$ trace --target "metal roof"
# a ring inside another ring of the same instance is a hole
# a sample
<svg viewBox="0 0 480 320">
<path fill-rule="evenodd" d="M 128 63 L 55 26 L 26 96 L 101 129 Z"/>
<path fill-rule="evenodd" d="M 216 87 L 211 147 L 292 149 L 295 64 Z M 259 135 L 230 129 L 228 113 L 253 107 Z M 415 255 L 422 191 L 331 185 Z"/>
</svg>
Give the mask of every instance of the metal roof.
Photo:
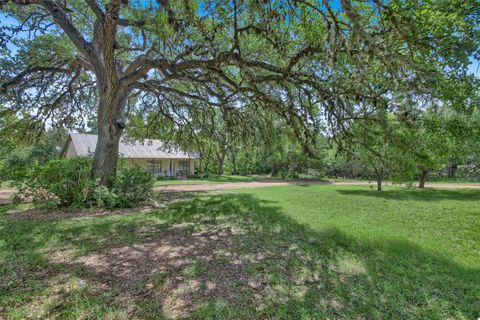
<svg viewBox="0 0 480 320">
<path fill-rule="evenodd" d="M 121 138 L 119 146 L 119 155 L 125 158 L 150 158 L 187 159 L 195 159 L 199 158 L 197 153 L 191 152 L 185 152 L 177 148 L 171 147 L 159 140 L 152 139 L 134 140 L 128 140 Z M 70 138 L 73 145 L 78 156 L 88 156 L 93 155 L 96 147 L 98 136 L 94 134 L 71 133 Z"/>
</svg>

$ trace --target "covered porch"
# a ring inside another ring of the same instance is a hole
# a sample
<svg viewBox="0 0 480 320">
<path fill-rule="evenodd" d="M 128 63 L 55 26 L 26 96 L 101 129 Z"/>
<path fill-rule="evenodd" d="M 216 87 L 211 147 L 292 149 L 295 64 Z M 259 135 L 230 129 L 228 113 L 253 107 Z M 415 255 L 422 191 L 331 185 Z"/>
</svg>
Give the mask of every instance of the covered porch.
<svg viewBox="0 0 480 320">
<path fill-rule="evenodd" d="M 165 159 L 132 158 L 126 160 L 132 164 L 142 167 L 156 177 L 165 177 L 186 178 L 194 174 L 194 159 L 183 159 L 179 158 Z"/>
</svg>

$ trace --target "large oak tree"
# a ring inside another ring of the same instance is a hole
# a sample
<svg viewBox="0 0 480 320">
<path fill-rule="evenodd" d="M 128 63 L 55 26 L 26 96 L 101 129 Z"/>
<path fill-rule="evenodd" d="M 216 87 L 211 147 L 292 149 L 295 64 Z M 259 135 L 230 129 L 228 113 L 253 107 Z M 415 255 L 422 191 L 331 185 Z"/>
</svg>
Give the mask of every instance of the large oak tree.
<svg viewBox="0 0 480 320">
<path fill-rule="evenodd" d="M 119 140 L 128 122 L 128 114 L 145 110 L 157 112 L 157 120 L 181 125 L 202 114 L 207 108 L 228 105 L 234 108 L 247 104 L 275 113 L 287 122 L 308 151 L 309 140 L 317 136 L 321 121 L 329 124 L 329 134 L 344 129 L 357 118 L 375 114 L 377 105 L 384 109 L 390 98 L 399 93 L 450 99 L 463 103 L 463 95 L 445 96 L 445 87 L 463 88 L 467 92 L 465 72 L 470 57 L 478 53 L 478 2 L 473 0 L 454 3 L 450 1 L 364 1 L 342 0 L 338 2 L 303 0 L 185 1 L 69 0 L 0 0 L 2 12 L 19 22 L 12 25 L 2 24 L 0 35 L 2 44 L 0 81 L 1 103 L 15 110 L 27 109 L 34 119 L 42 119 L 50 125 L 75 126 L 89 113 L 98 116 L 98 143 L 95 151 L 93 173 L 105 185 L 110 185 L 115 175 Z"/>
</svg>

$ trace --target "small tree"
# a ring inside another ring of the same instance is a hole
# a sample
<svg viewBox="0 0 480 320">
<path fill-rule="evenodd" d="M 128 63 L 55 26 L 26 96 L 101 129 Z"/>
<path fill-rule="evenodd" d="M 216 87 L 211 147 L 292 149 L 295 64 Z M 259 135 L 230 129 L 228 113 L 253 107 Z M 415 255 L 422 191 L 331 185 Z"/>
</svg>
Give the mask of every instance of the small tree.
<svg viewBox="0 0 480 320">
<path fill-rule="evenodd" d="M 465 150 L 464 145 L 472 136 L 474 132 L 472 125 L 471 114 L 454 110 L 445 106 L 432 105 L 426 106 L 422 109 L 415 109 L 411 103 L 399 109 L 396 115 L 401 125 L 398 131 L 398 138 L 401 143 L 398 147 L 401 157 L 397 157 L 397 162 L 394 172 L 398 180 L 403 181 L 411 181 L 418 178 L 418 188 L 424 188 L 427 176 L 430 171 L 438 171 L 446 166 L 453 157 L 460 159 L 472 150 Z"/>
</svg>

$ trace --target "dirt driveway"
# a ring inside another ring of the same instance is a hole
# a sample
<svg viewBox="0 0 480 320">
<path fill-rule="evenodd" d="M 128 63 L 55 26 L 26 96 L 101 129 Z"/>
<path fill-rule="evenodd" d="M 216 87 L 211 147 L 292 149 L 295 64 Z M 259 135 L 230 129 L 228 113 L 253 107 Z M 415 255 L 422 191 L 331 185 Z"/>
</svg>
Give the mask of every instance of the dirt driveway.
<svg viewBox="0 0 480 320">
<path fill-rule="evenodd" d="M 159 186 L 154 189 L 157 191 L 169 192 L 190 191 L 207 191 L 228 190 L 244 188 L 256 188 L 278 186 L 301 185 L 327 185 L 350 186 L 367 186 L 371 184 L 367 181 L 323 181 L 301 180 L 293 180 L 291 181 L 266 181 L 244 182 L 209 184 L 172 185 Z M 463 188 L 480 189 L 480 184 L 444 183 L 435 183 L 426 185 L 426 188 L 440 188 L 459 189 Z M 374 182 L 371 186 L 376 186 Z"/>
<path fill-rule="evenodd" d="M 7 188 L 0 188 L 0 205 L 4 204 L 8 204 L 11 203 L 11 196 L 15 191 L 15 189 Z"/>
</svg>

